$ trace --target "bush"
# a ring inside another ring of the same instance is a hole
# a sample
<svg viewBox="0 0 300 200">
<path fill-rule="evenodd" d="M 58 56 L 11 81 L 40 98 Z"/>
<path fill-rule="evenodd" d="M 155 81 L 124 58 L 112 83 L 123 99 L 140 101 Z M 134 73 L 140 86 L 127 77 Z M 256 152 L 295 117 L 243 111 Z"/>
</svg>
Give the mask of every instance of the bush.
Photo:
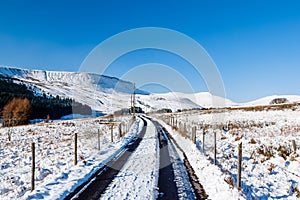
<svg viewBox="0 0 300 200">
<path fill-rule="evenodd" d="M 3 117 L 3 126 L 5 127 L 28 124 L 29 118 L 30 120 L 31 106 L 30 101 L 26 98 L 14 98 L 4 106 L 3 110 L 3 114 L 2 119 Z"/>
<path fill-rule="evenodd" d="M 279 104 L 288 103 L 288 100 L 285 98 L 277 98 L 273 99 L 270 103 L 271 104 Z"/>
<path fill-rule="evenodd" d="M 157 110 L 157 113 L 172 113 L 172 110 L 168 108 L 163 108 L 159 110 Z"/>
</svg>

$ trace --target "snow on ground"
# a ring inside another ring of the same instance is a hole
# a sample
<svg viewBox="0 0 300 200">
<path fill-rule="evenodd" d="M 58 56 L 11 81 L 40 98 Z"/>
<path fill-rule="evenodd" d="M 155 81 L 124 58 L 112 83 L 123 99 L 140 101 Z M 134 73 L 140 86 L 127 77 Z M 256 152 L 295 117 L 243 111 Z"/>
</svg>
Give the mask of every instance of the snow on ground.
<svg viewBox="0 0 300 200">
<path fill-rule="evenodd" d="M 218 113 L 208 111 L 192 112 L 173 114 L 181 132 L 186 126 L 188 138 L 190 137 L 192 126 L 197 126 L 197 141 L 195 146 L 189 139 L 185 139 L 181 136 L 177 132 L 173 131 L 174 136 L 185 151 L 196 172 L 200 180 L 211 199 L 218 199 L 218 196 L 233 195 L 231 199 L 243 198 L 250 199 L 300 199 L 300 152 L 299 148 L 300 144 L 300 109 L 296 106 L 290 109 L 261 111 L 247 110 L 234 110 Z M 233 190 L 229 189 L 230 184 L 225 183 L 224 179 L 236 186 L 237 176 L 238 151 L 237 145 L 242 142 L 243 146 L 242 179 L 242 187 L 240 196 Z M 214 130 L 217 134 L 217 166 L 213 166 L 211 162 L 213 155 L 214 144 L 213 135 Z M 205 156 L 202 151 L 202 136 L 204 130 L 205 134 Z M 294 139 L 297 146 L 295 153 L 293 148 L 292 141 Z M 162 117 L 166 120 L 166 116 L 159 115 Z"/>
<path fill-rule="evenodd" d="M 117 176 L 109 186 L 105 192 L 101 197 L 101 199 L 114 199 L 118 200 L 123 199 L 156 199 L 157 193 L 157 189 L 159 162 L 159 145 L 157 137 L 157 133 L 156 129 L 154 125 L 151 121 L 146 119 L 147 123 L 147 127 L 145 135 L 140 144 L 137 148 L 132 154 Z"/>
<path fill-rule="evenodd" d="M 135 122 L 125 136 L 119 139 L 119 131 L 118 126 L 114 126 L 113 131 L 113 136 L 114 142 L 111 144 L 111 126 L 103 123 L 111 120 L 107 118 L 96 118 L 92 119 L 87 119 L 63 121 L 57 121 L 53 123 L 43 123 L 25 126 L 20 126 L 12 128 L 0 128 L 0 165 L 1 169 L 0 174 L 0 199 L 60 199 L 89 177 L 89 173 L 95 171 L 107 162 L 125 146 L 141 129 L 141 120 Z M 36 189 L 30 193 L 31 165 L 31 142 L 36 142 L 36 174 L 35 178 L 36 184 Z M 130 122 L 130 116 L 113 119 L 116 124 L 121 123 L 127 124 L 122 126 L 124 133 L 126 128 L 129 129 Z M 74 166 L 74 133 L 78 133 L 78 165 Z M 98 149 L 98 128 L 100 131 L 100 152 Z M 11 141 L 8 140 L 8 135 L 11 135 Z"/>
</svg>

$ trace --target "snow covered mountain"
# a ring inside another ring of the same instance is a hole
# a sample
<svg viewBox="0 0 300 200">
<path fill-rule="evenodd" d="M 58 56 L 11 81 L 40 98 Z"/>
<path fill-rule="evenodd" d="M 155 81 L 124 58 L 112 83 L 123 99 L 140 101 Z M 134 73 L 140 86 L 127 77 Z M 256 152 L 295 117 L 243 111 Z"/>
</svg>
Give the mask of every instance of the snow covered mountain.
<svg viewBox="0 0 300 200">
<path fill-rule="evenodd" d="M 177 93 L 171 92 L 169 93 L 159 94 L 141 95 L 137 95 L 136 99 L 137 101 L 137 106 L 141 107 L 144 111 L 149 112 L 157 110 L 166 109 L 170 109 L 174 112 L 175 111 L 187 109 L 192 109 L 196 108 L 200 109 L 204 108 L 198 104 L 197 104 L 188 98 L 187 98 L 183 95 L 178 95 Z"/>
<path fill-rule="evenodd" d="M 131 95 L 133 92 L 134 87 L 133 83 L 112 77 L 95 74 L 79 72 L 44 71 L 42 70 L 29 70 L 2 66 L 4 67 L 0 67 L 0 77 L 13 79 L 16 82 L 20 82 L 25 84 L 38 95 L 44 94 L 48 95 L 72 98 L 81 103 L 89 105 L 94 110 L 109 114 L 121 109 L 130 107 Z M 212 108 L 227 107 L 246 106 L 269 105 L 272 100 L 278 98 L 286 98 L 288 102 L 300 102 L 300 96 L 286 96 L 271 96 L 246 103 L 236 103 L 223 97 L 215 96 L 208 92 L 204 92 L 192 94 L 188 94 L 177 92 L 173 92 L 162 94 L 151 94 L 148 92 L 137 89 L 136 92 L 136 106 L 141 107 L 145 112 L 150 112 L 162 109 L 170 109 L 173 111 L 197 108 Z"/>
<path fill-rule="evenodd" d="M 72 98 L 81 103 L 89 105 L 92 109 L 106 113 L 112 113 L 117 110 L 130 107 L 131 94 L 133 93 L 134 87 L 133 83 L 112 77 L 94 74 L 79 72 L 65 72 L 53 71 L 31 70 L 8 67 L 0 67 L 0 77 L 10 78 L 17 82 L 25 83 L 30 89 L 34 91 L 36 95 L 40 95 L 44 94 L 48 95 Z M 142 107 L 142 109 L 148 112 L 166 108 L 171 109 L 174 111 L 185 109 L 198 108 L 203 108 L 187 98 L 178 95 L 166 94 L 149 94 L 148 92 L 137 89 L 136 91 L 137 97 L 136 96 L 137 101 L 136 106 Z"/>
<path fill-rule="evenodd" d="M 187 94 L 176 92 L 177 96 L 183 96 L 189 99 L 197 104 L 203 106 L 201 107 L 210 108 L 229 107 L 235 106 L 238 105 L 238 104 L 226 98 L 221 97 L 210 94 L 212 93 L 207 92 L 203 92 L 192 94 Z"/>
<path fill-rule="evenodd" d="M 150 102 L 151 106 L 149 105 L 138 105 L 146 111 L 150 111 L 154 109 L 152 107 L 158 109 L 168 108 L 174 111 L 187 109 L 200 108 L 198 109 L 206 108 L 210 108 L 231 107 L 239 104 L 235 103 L 228 99 L 213 95 L 208 92 L 204 92 L 192 94 L 188 94 L 179 92 L 168 92 L 170 93 L 158 94 L 151 94 L 146 96 L 144 95 L 137 95 L 137 102 L 141 101 L 142 102 Z"/>
</svg>

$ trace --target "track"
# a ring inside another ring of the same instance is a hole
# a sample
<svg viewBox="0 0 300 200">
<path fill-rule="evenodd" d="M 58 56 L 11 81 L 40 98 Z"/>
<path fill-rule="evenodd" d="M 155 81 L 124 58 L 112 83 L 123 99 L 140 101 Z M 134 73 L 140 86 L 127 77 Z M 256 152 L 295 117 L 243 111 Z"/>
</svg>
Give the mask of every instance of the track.
<svg viewBox="0 0 300 200">
<path fill-rule="evenodd" d="M 171 137 L 165 128 L 161 126 L 158 122 L 152 121 L 155 125 L 157 127 L 160 144 L 160 166 L 158 186 L 159 188 L 159 194 L 158 199 L 196 199 L 207 199 L 208 197 L 203 187 L 199 182 L 197 177 L 194 171 L 186 157 L 184 153 L 177 144 L 175 140 Z M 183 160 L 179 155 L 180 152 L 183 156 Z M 172 156 L 169 156 L 171 152 Z"/>
<path fill-rule="evenodd" d="M 115 158 L 109 162 L 108 162 L 106 166 L 101 169 L 96 173 L 94 175 L 89 181 L 85 183 L 74 191 L 74 192 L 67 196 L 65 199 L 89 200 L 99 199 L 101 195 L 112 181 L 113 181 L 114 177 L 118 174 L 120 170 L 124 165 L 132 153 L 138 147 L 144 136 L 146 131 L 147 124 L 146 120 L 142 119 L 144 123 L 144 126 L 141 132 L 138 136 L 136 140 L 129 144 L 127 146 L 123 152 L 122 152 Z"/>
</svg>

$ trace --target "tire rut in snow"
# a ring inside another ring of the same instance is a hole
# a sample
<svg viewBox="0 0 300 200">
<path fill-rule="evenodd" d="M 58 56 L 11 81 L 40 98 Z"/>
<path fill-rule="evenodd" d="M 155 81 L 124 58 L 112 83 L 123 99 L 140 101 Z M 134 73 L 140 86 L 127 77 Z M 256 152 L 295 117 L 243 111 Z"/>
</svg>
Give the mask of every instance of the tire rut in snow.
<svg viewBox="0 0 300 200">
<path fill-rule="evenodd" d="M 170 157 L 168 149 L 168 140 L 161 132 L 160 126 L 157 122 L 153 121 L 154 125 L 155 125 L 158 132 L 159 141 L 160 153 L 160 160 L 159 177 L 158 182 L 159 194 L 158 199 L 174 199 L 174 200 L 179 198 L 177 192 L 178 190 L 175 182 L 175 178 L 173 166 Z"/>
<path fill-rule="evenodd" d="M 104 192 L 108 186 L 113 180 L 114 178 L 119 172 L 126 162 L 130 156 L 135 150 L 139 145 L 143 138 L 146 132 L 147 123 L 146 120 L 142 119 L 144 123 L 144 126 L 141 132 L 136 140 L 130 143 L 125 147 L 126 149 L 122 154 L 107 163 L 107 165 L 102 168 L 91 177 L 91 179 L 79 187 L 65 199 L 87 200 L 88 199 L 90 200 L 99 199 Z"/>
<path fill-rule="evenodd" d="M 174 178 L 174 174 L 172 164 L 170 160 L 169 153 L 170 152 L 166 153 L 168 150 L 167 146 L 169 141 L 171 144 L 171 140 L 181 152 L 183 154 L 184 158 L 183 162 L 187 172 L 189 178 L 189 182 L 190 182 L 194 191 L 194 194 L 197 199 L 203 200 L 209 198 L 205 191 L 203 187 L 199 182 L 197 177 L 184 152 L 164 127 L 162 127 L 157 121 L 153 121 L 156 127 L 161 127 L 157 129 L 158 131 L 158 135 L 160 143 L 160 166 L 158 186 L 160 195 L 159 195 L 158 199 L 178 199 L 177 188 Z"/>
<path fill-rule="evenodd" d="M 198 178 L 195 173 L 195 172 L 190 163 L 188 160 L 186 155 L 182 149 L 177 143 L 175 140 L 168 132 L 163 126 L 162 128 L 165 133 L 173 142 L 176 146 L 182 153 L 184 157 L 184 164 L 187 170 L 190 181 L 193 187 L 196 198 L 196 199 L 203 200 L 207 199 L 208 197 L 208 196 L 205 191 L 203 187 L 199 181 L 198 182 Z"/>
</svg>

